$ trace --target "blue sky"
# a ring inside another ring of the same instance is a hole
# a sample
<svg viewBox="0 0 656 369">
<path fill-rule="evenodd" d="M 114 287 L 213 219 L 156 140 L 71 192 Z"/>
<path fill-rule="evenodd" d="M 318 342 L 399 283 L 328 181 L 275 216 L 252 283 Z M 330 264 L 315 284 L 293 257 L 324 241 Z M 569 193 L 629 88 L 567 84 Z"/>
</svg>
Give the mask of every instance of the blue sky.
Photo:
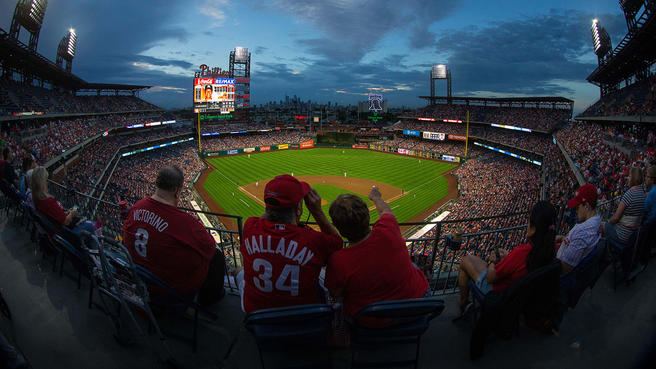
<svg viewBox="0 0 656 369">
<path fill-rule="evenodd" d="M 584 80 L 596 66 L 589 29 L 592 19 L 597 18 L 608 31 L 615 46 L 626 33 L 626 25 L 617 0 L 552 1 L 478 0 L 329 0 L 312 2 L 296 0 L 198 0 L 194 2 L 175 0 L 50 0 L 48 5 L 37 51 L 54 61 L 58 43 L 70 26 L 78 32 L 78 46 L 72 72 L 90 82 L 146 84 L 154 87 L 140 96 L 145 99 L 166 108 L 191 106 L 193 73 L 201 63 L 228 69 L 228 54 L 236 46 L 248 47 L 252 54 L 251 81 L 252 103 L 259 104 L 293 95 L 319 102 L 336 101 L 343 104 L 354 104 L 371 91 L 381 92 L 392 106 L 422 106 L 426 102 L 416 97 L 429 94 L 429 72 L 431 64 L 446 63 L 452 71 L 454 96 L 563 96 L 575 100 L 575 111 L 581 111 L 599 97 L 598 89 Z M 0 0 L 0 26 L 8 32 L 16 0 Z M 446 95 L 446 82 L 437 83 L 437 95 Z M 27 35 L 24 30 L 20 38 L 26 43 Z"/>
</svg>

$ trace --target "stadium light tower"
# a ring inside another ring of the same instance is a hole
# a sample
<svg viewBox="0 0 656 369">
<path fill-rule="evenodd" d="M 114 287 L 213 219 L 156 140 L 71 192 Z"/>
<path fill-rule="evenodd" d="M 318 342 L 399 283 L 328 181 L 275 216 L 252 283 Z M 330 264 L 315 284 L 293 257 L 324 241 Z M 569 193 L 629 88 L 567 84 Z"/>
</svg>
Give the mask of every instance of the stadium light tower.
<svg viewBox="0 0 656 369">
<path fill-rule="evenodd" d="M 452 88 L 451 72 L 449 68 L 444 64 L 439 64 L 433 66 L 430 73 L 430 96 L 431 98 L 430 103 L 431 105 L 435 103 L 435 80 L 442 79 L 447 79 L 447 90 L 448 104 L 451 104 Z"/>
<path fill-rule="evenodd" d="M 16 6 L 10 29 L 10 36 L 18 41 L 21 26 L 27 30 L 30 34 L 30 38 L 28 47 L 31 51 L 36 52 L 40 30 L 43 22 L 47 5 L 47 0 L 19 0 Z"/>
<path fill-rule="evenodd" d="M 76 47 L 77 41 L 77 36 L 75 31 L 72 27 L 68 32 L 62 39 L 59 44 L 57 54 L 56 60 L 56 64 L 61 68 L 63 68 L 63 61 L 66 60 L 66 68 L 65 68 L 68 73 L 71 73 L 72 65 L 72 61 L 75 56 Z"/>
<path fill-rule="evenodd" d="M 604 28 L 600 26 L 598 19 L 593 19 L 591 27 L 591 33 L 593 41 L 594 52 L 598 57 L 599 65 L 603 64 L 605 60 L 612 48 L 611 41 L 610 37 L 607 32 Z"/>
</svg>

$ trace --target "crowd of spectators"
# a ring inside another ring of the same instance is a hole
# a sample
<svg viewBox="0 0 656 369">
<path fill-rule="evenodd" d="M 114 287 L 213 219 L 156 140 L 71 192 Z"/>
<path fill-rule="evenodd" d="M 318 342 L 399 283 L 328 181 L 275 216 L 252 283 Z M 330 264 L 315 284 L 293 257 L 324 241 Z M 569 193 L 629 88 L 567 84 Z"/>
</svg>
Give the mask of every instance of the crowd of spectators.
<svg viewBox="0 0 656 369">
<path fill-rule="evenodd" d="M 209 124 L 205 123 L 201 123 L 201 133 L 227 133 L 237 131 L 241 131 L 245 130 L 249 131 L 264 130 L 273 129 L 272 127 L 268 127 L 265 124 L 256 122 L 239 122 L 235 123 L 229 122 L 223 123 L 215 123 Z"/>
<path fill-rule="evenodd" d="M 0 79 L 0 115 L 9 115 L 20 112 L 63 113 L 93 113 L 161 110 L 162 109 L 135 96 L 102 95 L 104 96 L 90 95 L 74 96 L 69 93 L 52 90 L 35 86 L 29 86 L 13 81 L 5 79 Z"/>
<path fill-rule="evenodd" d="M 416 112 L 404 115 L 420 117 L 434 118 L 438 120 L 447 119 L 466 121 L 466 114 L 469 110 L 469 118 L 470 122 L 482 122 L 516 126 L 549 132 L 559 125 L 567 121 L 571 116 L 570 110 L 564 109 L 540 108 L 505 107 L 470 105 L 459 105 L 437 104 L 420 109 Z"/>
<path fill-rule="evenodd" d="M 228 135 L 208 136 L 202 137 L 202 143 L 203 151 L 218 151 L 231 149 L 248 148 L 253 148 L 261 146 L 269 146 L 281 144 L 291 144 L 298 143 L 312 139 L 305 132 L 295 131 L 271 131 L 269 132 L 233 134 Z"/>
<path fill-rule="evenodd" d="M 608 116 L 628 116 L 645 115 L 652 116 L 656 115 L 656 75 L 651 75 L 647 79 L 636 82 L 629 86 L 604 96 L 595 103 L 586 109 L 580 116 L 585 117 Z"/>
</svg>

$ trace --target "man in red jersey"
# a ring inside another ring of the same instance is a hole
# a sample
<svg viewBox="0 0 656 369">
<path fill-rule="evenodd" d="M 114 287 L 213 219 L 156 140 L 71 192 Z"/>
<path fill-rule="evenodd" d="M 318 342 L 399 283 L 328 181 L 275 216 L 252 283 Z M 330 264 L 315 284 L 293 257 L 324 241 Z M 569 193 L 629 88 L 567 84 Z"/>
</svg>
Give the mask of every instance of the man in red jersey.
<svg viewBox="0 0 656 369">
<path fill-rule="evenodd" d="M 156 182 L 156 191 L 151 197 L 140 200 L 132 206 L 125 220 L 122 232 L 124 243 L 135 263 L 145 267 L 183 295 L 191 297 L 198 293 L 198 302 L 203 305 L 210 305 L 221 299 L 225 293 L 223 286 L 225 270 L 225 259 L 221 252 L 216 248 L 214 240 L 201 223 L 185 212 L 176 208 L 184 185 L 184 174 L 177 166 L 165 166 L 159 170 Z M 152 293 L 157 294 L 157 290 L 153 289 Z"/>
<path fill-rule="evenodd" d="M 260 217 L 251 217 L 245 223 L 240 249 L 244 264 L 243 277 L 242 308 L 248 313 L 258 310 L 285 306 L 311 304 L 321 302 L 318 290 L 318 280 L 321 269 L 333 252 L 342 248 L 343 242 L 321 208 L 321 199 L 317 192 L 308 185 L 289 175 L 280 175 L 269 181 L 265 187 L 264 198 L 266 205 L 265 213 Z M 299 225 L 303 209 L 302 204 L 303 198 L 308 209 L 320 227 L 321 232 Z"/>
<path fill-rule="evenodd" d="M 368 197 L 375 205 L 380 217 L 371 230 L 369 223 L 369 210 L 365 202 L 358 196 L 351 194 L 342 194 L 332 203 L 329 212 L 333 222 L 343 237 L 349 239 L 349 246 L 335 253 L 330 257 L 327 268 L 325 285 L 336 299 L 343 298 L 345 313 L 351 317 L 364 307 L 374 302 L 423 297 L 428 288 L 428 282 L 423 272 L 413 265 L 398 224 L 389 205 L 383 200 L 378 189 L 374 185 Z M 374 326 L 386 321 L 369 321 L 360 323 Z"/>
</svg>

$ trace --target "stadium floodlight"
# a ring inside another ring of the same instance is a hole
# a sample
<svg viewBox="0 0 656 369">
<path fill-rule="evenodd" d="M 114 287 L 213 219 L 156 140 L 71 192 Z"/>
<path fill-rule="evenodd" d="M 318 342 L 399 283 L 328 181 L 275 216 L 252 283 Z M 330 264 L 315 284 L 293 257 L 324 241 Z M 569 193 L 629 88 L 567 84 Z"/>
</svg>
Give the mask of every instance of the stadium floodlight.
<svg viewBox="0 0 656 369">
<path fill-rule="evenodd" d="M 437 79 L 446 79 L 447 77 L 447 66 L 443 64 L 437 64 L 439 65 L 434 65 L 432 68 L 431 74 L 432 78 Z"/>
<path fill-rule="evenodd" d="M 45 11 L 47 4 L 47 0 L 32 0 L 28 8 L 29 10 L 26 15 L 29 20 L 34 28 L 40 28 L 43 22 Z"/>
<path fill-rule="evenodd" d="M 248 48 L 242 47 L 235 47 L 235 60 L 247 60 L 248 58 Z"/>
<path fill-rule="evenodd" d="M 602 57 L 606 55 L 611 49 L 611 44 L 610 37 L 604 28 L 600 26 L 600 23 L 598 19 L 593 19 L 591 27 L 591 32 L 593 41 L 594 51 L 598 57 Z"/>
<path fill-rule="evenodd" d="M 77 36 L 74 29 L 72 27 L 69 31 L 67 39 L 67 45 L 66 49 L 67 53 L 71 58 L 75 57 L 75 53 L 77 40 Z"/>
</svg>

